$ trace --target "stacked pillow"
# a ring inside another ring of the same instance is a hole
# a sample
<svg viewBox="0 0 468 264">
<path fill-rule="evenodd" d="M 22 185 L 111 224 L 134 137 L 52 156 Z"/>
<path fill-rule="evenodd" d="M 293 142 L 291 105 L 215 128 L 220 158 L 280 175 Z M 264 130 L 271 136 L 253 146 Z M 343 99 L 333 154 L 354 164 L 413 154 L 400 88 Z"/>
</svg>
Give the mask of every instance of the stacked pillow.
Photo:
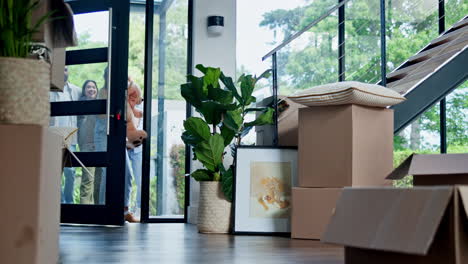
<svg viewBox="0 0 468 264">
<path fill-rule="evenodd" d="M 398 93 L 392 90 L 382 86 L 373 84 L 369 84 L 353 81 L 346 81 L 344 82 L 340 82 L 327 84 L 300 91 L 288 97 L 295 102 L 307 106 L 319 106 L 334 105 L 355 104 L 376 107 L 385 107 L 397 104 L 402 102 L 406 99 Z"/>
</svg>

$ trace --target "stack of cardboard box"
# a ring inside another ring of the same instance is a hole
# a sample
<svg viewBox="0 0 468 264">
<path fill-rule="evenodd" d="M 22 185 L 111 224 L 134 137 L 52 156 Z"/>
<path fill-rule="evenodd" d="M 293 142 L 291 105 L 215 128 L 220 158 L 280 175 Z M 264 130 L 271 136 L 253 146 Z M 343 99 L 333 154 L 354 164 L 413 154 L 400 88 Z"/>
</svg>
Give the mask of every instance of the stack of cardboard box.
<svg viewBox="0 0 468 264">
<path fill-rule="evenodd" d="M 34 264 L 51 263 L 58 263 L 58 249 L 60 210 L 60 185 L 62 165 L 63 138 L 51 131 L 47 127 L 36 125 L 20 125 L 0 124 L 0 143 L 2 147 L 0 151 L 0 159 L 2 166 L 0 180 L 0 207 L 3 213 L 0 241 L 0 252 L 2 263 Z M 52 22 L 47 22 L 41 26 L 33 37 L 34 42 L 45 45 L 52 52 L 51 57 L 52 68 L 51 73 L 51 87 L 63 91 L 64 81 L 65 49 L 66 43 L 56 39 L 63 39 L 53 30 Z M 65 6 L 63 0 L 40 0 L 38 8 L 34 12 L 32 19 L 32 25 L 41 17 L 54 10 L 57 5 L 63 7 L 62 11 L 70 8 Z M 53 13 L 62 19 L 57 24 L 63 24 L 63 13 L 57 12 Z M 73 26 L 69 34 L 74 35 Z"/>
<path fill-rule="evenodd" d="M 291 234 L 293 238 L 308 239 L 320 239 L 334 210 L 337 201 L 344 186 L 381 186 L 385 184 L 385 177 L 393 170 L 393 113 L 392 109 L 370 107 L 355 105 L 342 105 L 338 106 L 309 107 L 299 109 L 298 128 L 299 143 L 298 148 L 298 186 L 292 189 L 292 209 Z"/>
<path fill-rule="evenodd" d="M 347 264 L 388 263 L 440 263 L 457 264 L 468 263 L 468 186 L 458 185 L 468 183 L 468 154 L 441 154 L 439 155 L 412 155 L 389 175 L 388 179 L 400 179 L 407 175 L 414 175 L 414 188 L 404 189 L 375 187 L 371 188 L 346 188 L 339 200 L 334 214 L 322 240 L 329 243 L 345 245 L 345 260 Z"/>
<path fill-rule="evenodd" d="M 32 13 L 32 24 L 34 24 L 47 14 L 50 18 L 44 23 L 42 23 L 37 31 L 33 35 L 33 42 L 41 44 L 48 48 L 47 49 L 48 56 L 45 56 L 48 61 L 51 65 L 51 91 L 63 91 L 64 84 L 65 50 L 66 47 L 77 45 L 76 34 L 73 21 L 73 14 L 69 6 L 62 0 L 40 0 L 36 9 Z"/>
</svg>

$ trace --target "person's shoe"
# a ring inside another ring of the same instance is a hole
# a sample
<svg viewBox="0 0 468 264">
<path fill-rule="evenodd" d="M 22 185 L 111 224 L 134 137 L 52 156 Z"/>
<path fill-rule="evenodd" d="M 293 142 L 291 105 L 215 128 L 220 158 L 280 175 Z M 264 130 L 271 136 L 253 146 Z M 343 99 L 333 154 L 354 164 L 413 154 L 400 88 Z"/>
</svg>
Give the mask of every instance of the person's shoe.
<svg viewBox="0 0 468 264">
<path fill-rule="evenodd" d="M 138 223 L 141 221 L 135 217 L 134 217 L 132 213 L 129 212 L 124 215 L 124 220 L 130 223 Z"/>
</svg>

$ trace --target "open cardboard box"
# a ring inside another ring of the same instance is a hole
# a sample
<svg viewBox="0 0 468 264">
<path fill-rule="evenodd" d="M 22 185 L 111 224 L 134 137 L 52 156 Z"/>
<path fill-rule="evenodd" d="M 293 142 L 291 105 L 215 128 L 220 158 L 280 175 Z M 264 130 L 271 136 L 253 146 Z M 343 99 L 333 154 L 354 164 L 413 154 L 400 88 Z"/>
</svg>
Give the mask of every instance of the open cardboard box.
<svg viewBox="0 0 468 264">
<path fill-rule="evenodd" d="M 457 264 L 468 263 L 468 186 L 434 186 L 432 187 L 416 187 L 412 189 L 380 188 L 345 188 L 337 204 L 336 210 L 322 239 L 323 242 L 337 244 L 345 246 L 345 263 L 374 264 L 406 263 L 417 264 L 421 263 L 430 264 Z"/>
<path fill-rule="evenodd" d="M 444 185 L 464 184 L 468 185 L 468 154 L 432 154 L 426 155 L 412 154 L 386 178 L 389 180 L 398 180 L 408 175 L 413 175 L 413 186 Z"/>
</svg>

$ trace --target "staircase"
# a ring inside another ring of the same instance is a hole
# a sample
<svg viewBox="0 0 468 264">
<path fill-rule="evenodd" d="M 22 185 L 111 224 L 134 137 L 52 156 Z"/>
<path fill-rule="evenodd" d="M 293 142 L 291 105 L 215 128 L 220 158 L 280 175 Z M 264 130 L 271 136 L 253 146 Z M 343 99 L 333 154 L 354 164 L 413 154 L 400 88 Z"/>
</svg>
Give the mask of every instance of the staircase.
<svg viewBox="0 0 468 264">
<path fill-rule="evenodd" d="M 395 111 L 394 132 L 397 133 L 408 125 L 421 114 L 442 99 L 454 89 L 468 78 L 468 16 L 465 16 L 463 19 L 456 23 L 448 30 L 432 41 L 415 55 L 411 57 L 392 72 L 387 75 L 387 87 L 396 91 L 405 96 L 408 100 L 392 107 Z"/>
</svg>

